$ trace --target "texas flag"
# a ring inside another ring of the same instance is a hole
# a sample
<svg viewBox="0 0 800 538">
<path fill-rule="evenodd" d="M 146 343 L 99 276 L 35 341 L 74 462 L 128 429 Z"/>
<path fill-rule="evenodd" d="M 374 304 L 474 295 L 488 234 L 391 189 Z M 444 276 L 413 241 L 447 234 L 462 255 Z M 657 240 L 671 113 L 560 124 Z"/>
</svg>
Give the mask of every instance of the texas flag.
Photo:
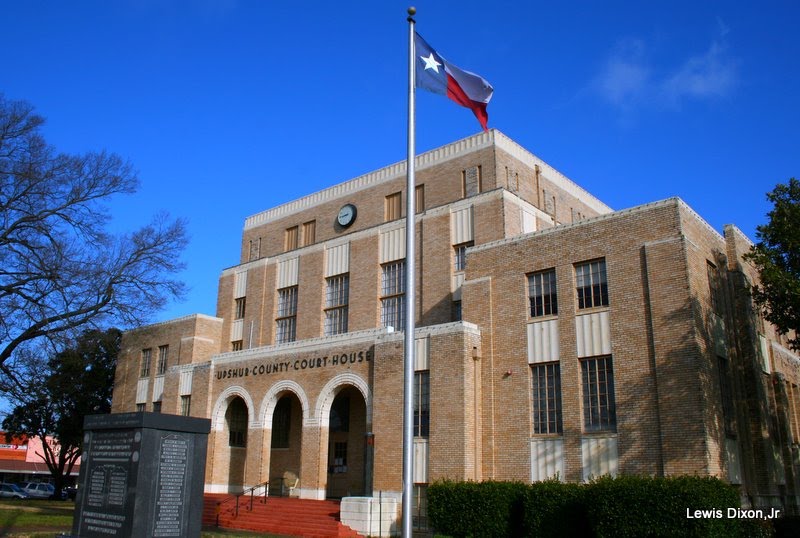
<svg viewBox="0 0 800 538">
<path fill-rule="evenodd" d="M 416 87 L 446 96 L 458 104 L 471 109 L 477 118 L 484 130 L 488 130 L 487 124 L 488 118 L 486 107 L 493 94 L 493 88 L 487 81 L 477 74 L 462 70 L 446 60 L 429 45 L 424 40 L 419 34 L 415 32 L 416 66 Z"/>
</svg>

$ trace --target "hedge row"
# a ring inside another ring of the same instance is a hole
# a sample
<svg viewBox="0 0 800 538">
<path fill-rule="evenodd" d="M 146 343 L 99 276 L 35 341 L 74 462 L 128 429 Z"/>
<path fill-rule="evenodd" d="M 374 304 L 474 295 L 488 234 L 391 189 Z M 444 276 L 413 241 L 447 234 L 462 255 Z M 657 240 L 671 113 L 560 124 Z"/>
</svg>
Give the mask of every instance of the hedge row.
<svg viewBox="0 0 800 538">
<path fill-rule="evenodd" d="M 715 478 L 705 477 L 661 477 L 621 476 L 616 478 L 603 477 L 586 484 L 562 483 L 554 480 L 530 484 L 515 482 L 437 482 L 428 487 L 428 513 L 430 524 L 438 532 L 455 537 L 548 537 L 587 536 L 624 538 L 649 536 L 668 537 L 731 537 L 758 534 L 763 526 L 765 537 L 770 535 L 770 526 L 757 522 L 726 517 L 728 508 L 740 507 L 739 494 L 735 488 Z M 691 510 L 721 510 L 722 517 L 687 518 L 687 508 Z"/>
</svg>

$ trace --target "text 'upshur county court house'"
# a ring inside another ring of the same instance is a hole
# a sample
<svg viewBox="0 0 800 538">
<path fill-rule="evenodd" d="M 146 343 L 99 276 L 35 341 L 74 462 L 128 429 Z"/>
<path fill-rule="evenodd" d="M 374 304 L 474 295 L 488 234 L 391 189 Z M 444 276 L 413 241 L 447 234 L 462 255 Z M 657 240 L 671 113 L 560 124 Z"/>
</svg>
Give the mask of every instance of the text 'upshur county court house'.
<svg viewBox="0 0 800 538">
<path fill-rule="evenodd" d="M 117 368 L 113 412 L 152 411 L 209 418 L 212 422 L 206 466 L 206 493 L 234 492 L 265 482 L 290 488 L 292 495 L 312 499 L 364 496 L 401 497 L 404 301 L 415 300 L 417 316 L 414 392 L 414 481 L 419 511 L 424 509 L 426 485 L 438 479 L 538 481 L 553 477 L 576 483 L 604 474 L 689 475 L 716 476 L 740 486 L 744 506 L 797 506 L 800 430 L 800 359 L 755 309 L 746 290 L 758 275 L 742 258 L 752 243 L 732 224 L 720 234 L 677 197 L 616 212 L 497 130 L 488 131 L 417 156 L 416 191 L 406 192 L 405 163 L 395 164 L 246 218 L 239 262 L 220 274 L 216 317 L 198 314 L 126 332 Z M 416 196 L 417 288 L 414 298 L 405 293 L 405 199 Z"/>
</svg>

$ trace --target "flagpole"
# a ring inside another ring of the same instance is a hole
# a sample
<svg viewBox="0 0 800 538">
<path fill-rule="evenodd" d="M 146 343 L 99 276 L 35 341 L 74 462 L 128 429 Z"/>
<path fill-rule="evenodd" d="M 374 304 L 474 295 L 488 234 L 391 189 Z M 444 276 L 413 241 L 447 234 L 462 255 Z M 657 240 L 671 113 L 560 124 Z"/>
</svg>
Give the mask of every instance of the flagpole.
<svg viewBox="0 0 800 538">
<path fill-rule="evenodd" d="M 406 212 L 406 284 L 405 307 L 404 360 L 403 450 L 402 534 L 402 538 L 412 538 L 413 480 L 413 394 L 415 338 L 415 303 L 416 297 L 415 274 L 415 110 L 415 21 L 413 17 L 417 11 L 414 7 L 408 7 L 409 35 L 408 138 L 407 163 Z"/>
</svg>

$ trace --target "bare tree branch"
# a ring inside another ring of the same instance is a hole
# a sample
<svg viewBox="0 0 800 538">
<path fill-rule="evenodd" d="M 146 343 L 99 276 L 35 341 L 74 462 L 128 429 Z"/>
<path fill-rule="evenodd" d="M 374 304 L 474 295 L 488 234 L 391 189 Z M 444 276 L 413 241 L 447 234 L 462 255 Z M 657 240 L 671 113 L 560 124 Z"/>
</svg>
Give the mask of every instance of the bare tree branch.
<svg viewBox="0 0 800 538">
<path fill-rule="evenodd" d="M 41 339 L 69 338 L 81 329 L 106 325 L 133 326 L 145 322 L 169 300 L 183 296 L 185 286 L 171 277 L 183 267 L 180 256 L 187 243 L 185 223 L 162 214 L 141 229 L 118 237 L 110 236 L 105 229 L 109 216 L 105 203 L 113 195 L 135 192 L 139 180 L 131 164 L 116 155 L 104 152 L 70 155 L 59 153 L 42 138 L 40 128 L 44 120 L 26 103 L 5 100 L 0 94 L 0 370 L 12 380 L 19 372 L 9 366 L 15 354 Z"/>
</svg>

